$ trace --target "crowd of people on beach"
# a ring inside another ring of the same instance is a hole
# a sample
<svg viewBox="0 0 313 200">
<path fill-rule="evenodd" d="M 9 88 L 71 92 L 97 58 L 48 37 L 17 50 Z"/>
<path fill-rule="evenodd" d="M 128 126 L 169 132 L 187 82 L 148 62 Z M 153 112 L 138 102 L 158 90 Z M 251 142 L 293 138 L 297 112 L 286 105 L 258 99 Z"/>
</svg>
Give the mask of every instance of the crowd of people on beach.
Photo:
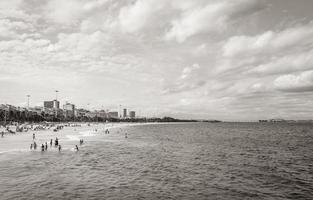
<svg viewBox="0 0 313 200">
<path fill-rule="evenodd" d="M 59 140 L 56 136 L 55 140 L 51 139 L 50 140 L 50 148 L 52 148 L 54 142 L 54 147 L 58 149 L 58 151 L 61 151 L 62 147 L 60 143 L 59 144 Z M 30 150 L 36 150 L 37 148 L 36 137 L 35 133 L 33 133 L 33 141 L 30 146 Z M 41 144 L 41 150 L 42 152 L 47 151 L 48 151 L 48 142 L 46 142 Z M 80 139 L 79 142 L 80 145 L 83 145 L 84 144 L 84 140 L 82 139 Z M 75 145 L 74 149 L 77 151 L 79 151 L 78 145 Z"/>
<path fill-rule="evenodd" d="M 33 141 L 30 146 L 30 150 L 35 150 L 37 149 L 37 145 L 36 140 L 35 142 L 36 136 L 34 132 L 33 135 Z M 56 137 L 54 141 L 54 147 L 58 149 L 60 152 L 62 148 L 60 144 L 59 143 L 59 139 Z M 41 151 L 47 151 L 48 149 L 48 142 L 44 142 L 46 143 L 41 144 Z M 53 139 L 50 139 L 50 148 L 52 148 L 53 144 Z"/>
<path fill-rule="evenodd" d="M 30 130 L 34 131 L 41 130 L 46 130 L 52 128 L 52 131 L 56 132 L 61 130 L 66 126 L 71 126 L 73 125 L 56 124 L 36 125 L 22 126 L 18 126 L 18 123 L 13 125 L 17 125 L 17 129 L 21 129 L 21 133 L 24 129 L 26 131 Z M 50 139 L 50 142 L 47 141 L 43 143 L 38 147 L 40 148 L 42 152 L 47 151 L 48 151 L 49 147 L 48 143 L 52 149 L 53 145 L 58 151 L 62 151 L 62 147 L 59 141 L 59 140 L 58 136 L 54 139 Z M 30 150 L 37 150 L 38 144 L 38 140 L 36 140 L 36 134 L 32 132 L 32 141 L 30 145 Z M 13 132 L 15 133 L 14 131 L 10 130 L 9 126 L 3 126 L 4 128 L 0 129 L 1 138 L 2 136 L 3 138 L 5 134 Z M 109 134 L 110 134 L 110 130 L 108 128 L 104 128 L 103 130 L 98 131 L 98 129 L 93 129 L 94 132 Z M 73 149 L 76 151 L 80 151 L 78 145 L 75 145 Z M 79 143 L 80 146 L 84 144 L 84 140 L 80 138 Z M 128 138 L 128 135 L 126 131 L 125 134 L 125 138 Z M 120 128 L 117 132 L 119 133 L 121 131 L 122 133 L 122 128 Z M 90 126 L 89 123 L 88 126 Z M 76 131 L 76 129 L 73 130 Z"/>
</svg>

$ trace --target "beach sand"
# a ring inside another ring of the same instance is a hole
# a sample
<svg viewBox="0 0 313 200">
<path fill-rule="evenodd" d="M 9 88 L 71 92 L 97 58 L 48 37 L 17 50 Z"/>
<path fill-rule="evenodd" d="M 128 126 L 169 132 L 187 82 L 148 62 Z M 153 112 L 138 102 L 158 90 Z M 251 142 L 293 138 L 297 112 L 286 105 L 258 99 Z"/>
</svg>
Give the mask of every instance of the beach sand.
<svg viewBox="0 0 313 200">
<path fill-rule="evenodd" d="M 30 130 L 26 132 L 19 132 L 15 134 L 5 134 L 3 138 L 0 138 L 0 154 L 9 153 L 30 151 L 41 151 L 41 144 L 48 143 L 48 151 L 53 151 L 57 152 L 58 150 L 54 145 L 54 141 L 57 137 L 62 147 L 62 151 L 67 150 L 74 150 L 75 145 L 79 145 L 79 140 L 82 139 L 84 140 L 84 144 L 88 144 L 88 142 L 95 141 L 99 137 L 103 137 L 103 135 L 107 135 L 107 140 L 114 140 L 118 139 L 123 138 L 124 135 L 122 133 L 123 129 L 129 126 L 139 125 L 140 124 L 128 123 L 90 123 L 90 127 L 87 123 L 76 123 L 80 126 L 70 127 L 72 126 L 66 126 L 62 129 L 56 132 L 53 131 L 53 128 L 45 130 L 41 130 L 37 131 Z M 35 142 L 37 143 L 37 149 L 30 150 L 30 145 Z M 53 140 L 53 144 L 50 148 L 50 142 L 51 138 Z M 110 134 L 106 134 L 105 131 L 107 128 L 110 132 Z M 35 140 L 33 140 L 33 134 L 35 134 Z M 121 133 L 115 136 L 113 135 L 117 133 Z"/>
</svg>

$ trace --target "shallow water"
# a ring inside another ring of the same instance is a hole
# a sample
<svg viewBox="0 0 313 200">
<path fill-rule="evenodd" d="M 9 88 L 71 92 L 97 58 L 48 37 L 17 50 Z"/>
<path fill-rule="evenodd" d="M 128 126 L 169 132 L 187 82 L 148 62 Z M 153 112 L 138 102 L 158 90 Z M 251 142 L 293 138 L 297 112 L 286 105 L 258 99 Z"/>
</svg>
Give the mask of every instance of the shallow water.
<svg viewBox="0 0 313 200">
<path fill-rule="evenodd" d="M 104 126 L 73 128 L 67 128 L 57 133 L 46 131 L 36 132 L 36 139 L 40 143 L 53 138 L 57 135 L 64 149 L 60 152 L 53 148 L 49 148 L 47 152 L 29 151 L 29 145 L 32 140 L 30 133 L 0 138 L 0 185 L 1 199 L 313 199 L 313 124 L 229 123 L 189 123 L 187 124 L 152 124 L 111 129 L 110 134 L 103 134 Z M 84 139 L 85 143 L 78 152 L 71 150 L 80 138 Z M 127 131 L 128 139 L 124 138 Z"/>
</svg>

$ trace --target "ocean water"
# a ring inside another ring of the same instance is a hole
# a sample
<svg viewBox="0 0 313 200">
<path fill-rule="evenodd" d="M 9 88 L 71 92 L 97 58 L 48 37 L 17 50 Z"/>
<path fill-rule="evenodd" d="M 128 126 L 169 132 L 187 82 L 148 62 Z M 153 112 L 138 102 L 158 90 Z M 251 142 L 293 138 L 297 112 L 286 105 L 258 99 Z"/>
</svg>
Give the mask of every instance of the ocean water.
<svg viewBox="0 0 313 200">
<path fill-rule="evenodd" d="M 49 131 L 36 132 L 36 142 L 40 144 L 58 136 L 63 150 L 59 152 L 53 147 L 49 147 L 47 152 L 32 151 L 28 148 L 32 140 L 32 133 L 25 133 L 18 135 L 6 136 L 0 139 L 0 199 L 134 199 L 274 199 L 313 199 L 313 124 L 255 123 L 187 123 L 185 124 L 153 124 L 130 126 L 113 126 L 109 134 L 104 134 L 104 125 L 97 125 L 92 127 L 68 128 L 56 133 Z M 79 139 L 84 139 L 85 143 L 77 152 L 72 149 Z"/>
</svg>

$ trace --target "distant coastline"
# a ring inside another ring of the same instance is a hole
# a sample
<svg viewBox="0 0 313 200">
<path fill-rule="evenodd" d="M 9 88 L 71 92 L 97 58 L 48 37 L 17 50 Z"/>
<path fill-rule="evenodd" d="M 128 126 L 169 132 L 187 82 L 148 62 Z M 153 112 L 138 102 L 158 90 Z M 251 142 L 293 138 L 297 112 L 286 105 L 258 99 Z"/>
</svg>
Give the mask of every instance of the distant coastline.
<svg viewBox="0 0 313 200">
<path fill-rule="evenodd" d="M 69 116 L 60 115 L 56 109 L 55 114 L 53 114 L 43 111 L 39 111 L 23 108 L 17 107 L 10 105 L 0 105 L 0 124 L 4 125 L 9 124 L 13 122 L 22 123 L 30 123 L 53 122 L 119 122 L 138 123 L 161 122 L 202 122 L 217 123 L 222 121 L 216 120 L 208 120 L 186 119 L 179 119 L 167 116 L 163 117 L 141 117 L 131 118 L 111 117 L 108 115 L 96 115 L 98 114 L 92 115 L 75 116 L 67 117 Z M 86 110 L 86 113 L 91 112 Z"/>
</svg>

